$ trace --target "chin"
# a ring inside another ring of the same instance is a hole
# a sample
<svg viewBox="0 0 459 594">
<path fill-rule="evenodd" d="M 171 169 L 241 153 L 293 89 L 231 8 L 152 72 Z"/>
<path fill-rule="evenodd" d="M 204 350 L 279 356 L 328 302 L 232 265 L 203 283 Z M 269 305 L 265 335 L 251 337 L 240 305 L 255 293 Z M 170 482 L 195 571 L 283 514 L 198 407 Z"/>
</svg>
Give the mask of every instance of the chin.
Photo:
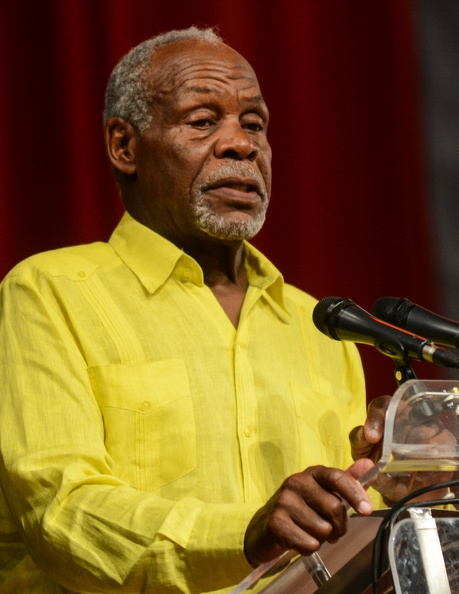
<svg viewBox="0 0 459 594">
<path fill-rule="evenodd" d="M 252 218 L 241 221 L 231 221 L 221 217 L 207 217 L 205 221 L 199 221 L 198 228 L 211 236 L 219 239 L 230 240 L 249 240 L 259 232 L 263 225 L 265 217 Z"/>
<path fill-rule="evenodd" d="M 231 214 L 231 219 L 227 216 L 217 214 L 204 207 L 197 207 L 195 211 L 196 218 L 195 222 L 198 229 L 213 237 L 224 240 L 248 240 L 255 236 L 261 229 L 265 221 L 266 213 L 265 209 L 254 216 L 251 216 L 243 213 L 239 213 L 235 216 Z"/>
</svg>

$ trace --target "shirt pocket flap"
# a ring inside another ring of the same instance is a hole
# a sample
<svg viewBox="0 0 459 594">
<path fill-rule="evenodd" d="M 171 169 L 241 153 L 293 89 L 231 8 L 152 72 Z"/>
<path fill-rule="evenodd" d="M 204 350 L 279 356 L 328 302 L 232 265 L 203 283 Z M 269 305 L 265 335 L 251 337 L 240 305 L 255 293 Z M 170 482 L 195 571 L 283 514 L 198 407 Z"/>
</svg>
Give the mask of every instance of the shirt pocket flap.
<svg viewBox="0 0 459 594">
<path fill-rule="evenodd" d="M 131 366 L 113 364 L 89 367 L 88 372 L 93 390 L 102 412 L 105 429 L 105 446 L 113 461 L 115 474 L 136 488 L 158 492 L 160 487 L 171 482 L 192 471 L 196 466 L 196 436 L 193 407 L 185 363 L 181 360 L 172 359 Z"/>
</svg>

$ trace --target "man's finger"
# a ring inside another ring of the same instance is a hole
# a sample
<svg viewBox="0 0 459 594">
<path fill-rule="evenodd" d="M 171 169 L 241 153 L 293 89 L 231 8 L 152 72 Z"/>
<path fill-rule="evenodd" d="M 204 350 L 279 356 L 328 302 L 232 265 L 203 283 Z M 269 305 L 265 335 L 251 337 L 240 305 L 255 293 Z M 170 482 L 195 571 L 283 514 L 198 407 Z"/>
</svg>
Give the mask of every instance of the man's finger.
<svg viewBox="0 0 459 594">
<path fill-rule="evenodd" d="M 384 432 L 385 417 L 387 408 L 391 400 L 391 396 L 382 396 L 372 400 L 369 405 L 368 409 L 367 418 L 364 425 L 363 431 L 365 440 L 370 443 L 376 443 L 381 440 Z"/>
<path fill-rule="evenodd" d="M 362 461 L 355 462 L 347 471 L 343 471 L 333 468 L 315 467 L 313 475 L 316 481 L 320 484 L 327 490 L 339 496 L 355 510 L 364 515 L 370 514 L 373 510 L 372 503 L 365 490 L 356 479 L 363 475 L 372 465 L 371 461 Z"/>
</svg>

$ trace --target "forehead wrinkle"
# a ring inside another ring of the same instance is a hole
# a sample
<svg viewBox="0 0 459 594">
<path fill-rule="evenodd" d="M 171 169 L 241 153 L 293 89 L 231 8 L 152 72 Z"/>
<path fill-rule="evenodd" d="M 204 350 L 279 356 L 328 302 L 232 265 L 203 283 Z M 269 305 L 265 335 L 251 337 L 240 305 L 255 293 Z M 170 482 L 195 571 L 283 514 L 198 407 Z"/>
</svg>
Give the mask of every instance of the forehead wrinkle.
<svg viewBox="0 0 459 594">
<path fill-rule="evenodd" d="M 200 94 L 222 94 L 222 89 L 216 86 L 205 86 L 194 85 L 184 88 L 183 92 L 187 94 L 191 94 L 195 93 Z"/>
<path fill-rule="evenodd" d="M 224 93 L 224 89 L 217 86 L 213 86 L 211 85 L 207 86 L 195 85 L 191 85 L 182 90 L 184 94 L 204 94 L 209 95 L 214 94 L 218 94 L 220 95 Z M 261 93 L 257 92 L 257 93 L 250 95 L 246 97 L 242 97 L 242 99 L 253 102 L 258 103 L 265 103 Z M 250 89 L 244 89 L 236 90 L 237 95 L 240 96 Z"/>
<path fill-rule="evenodd" d="M 258 85 L 256 77 L 248 63 L 236 63 L 228 64 L 227 62 L 218 60 L 207 60 L 204 64 L 201 59 L 197 57 L 186 57 L 178 61 L 171 61 L 166 69 L 156 71 L 152 77 L 151 82 L 154 94 L 158 96 L 165 94 L 170 93 L 178 87 L 184 88 L 188 82 L 192 82 L 199 79 L 212 81 L 218 83 L 226 84 L 230 81 L 248 79 L 249 86 Z M 202 87 L 202 92 L 207 92 L 206 86 L 220 92 L 218 85 L 214 85 L 210 82 L 206 85 L 191 85 Z"/>
</svg>

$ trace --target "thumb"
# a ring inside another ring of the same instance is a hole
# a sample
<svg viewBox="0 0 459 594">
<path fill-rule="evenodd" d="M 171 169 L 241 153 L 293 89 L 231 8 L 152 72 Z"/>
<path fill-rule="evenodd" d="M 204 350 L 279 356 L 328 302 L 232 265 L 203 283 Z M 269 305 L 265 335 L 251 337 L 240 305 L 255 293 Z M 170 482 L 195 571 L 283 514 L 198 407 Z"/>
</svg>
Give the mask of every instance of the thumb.
<svg viewBox="0 0 459 594">
<path fill-rule="evenodd" d="M 352 429 L 349 435 L 349 438 L 351 446 L 351 451 L 353 459 L 356 460 L 362 458 L 369 458 L 373 450 L 374 446 L 365 439 L 364 426 L 359 426 Z"/>
<path fill-rule="evenodd" d="M 374 467 L 374 463 L 370 459 L 366 458 L 362 458 L 353 463 L 346 471 L 346 473 L 353 477 L 353 478 L 357 480 L 360 478 Z"/>
</svg>

